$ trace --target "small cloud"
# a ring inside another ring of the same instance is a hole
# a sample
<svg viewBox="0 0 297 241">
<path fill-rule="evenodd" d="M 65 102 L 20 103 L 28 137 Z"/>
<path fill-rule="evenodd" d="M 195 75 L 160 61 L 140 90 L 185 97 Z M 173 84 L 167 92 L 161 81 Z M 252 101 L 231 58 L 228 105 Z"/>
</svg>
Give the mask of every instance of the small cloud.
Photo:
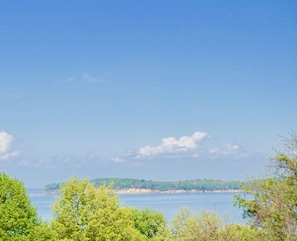
<svg viewBox="0 0 297 241">
<path fill-rule="evenodd" d="M 87 82 L 92 84 L 100 82 L 100 80 L 91 76 L 87 73 L 84 73 L 82 77 L 83 80 Z"/>
<path fill-rule="evenodd" d="M 235 144 L 227 144 L 227 149 L 228 153 L 238 152 L 239 148 L 239 146 Z"/>
<path fill-rule="evenodd" d="M 90 73 L 85 72 L 82 76 L 82 80 L 90 84 L 94 84 L 98 83 L 109 82 L 112 77 L 109 73 L 105 73 L 98 77 L 94 77 L 89 74 Z"/>
<path fill-rule="evenodd" d="M 174 158 L 193 157 L 196 152 L 196 156 L 200 155 L 201 151 L 199 147 L 204 140 L 209 137 L 208 133 L 204 132 L 196 132 L 190 136 L 183 136 L 179 138 L 171 137 L 167 137 L 162 139 L 161 144 L 157 146 L 153 146 L 147 145 L 141 148 L 137 151 L 130 151 L 119 157 L 112 158 L 113 162 L 122 163 L 130 161 L 135 161 L 140 159 L 153 158 L 160 158 L 158 157 L 167 158 Z"/>
<path fill-rule="evenodd" d="M 49 161 L 48 161 L 44 159 L 40 159 L 35 163 L 35 167 L 46 167 L 44 166 L 49 167 Z"/>
<path fill-rule="evenodd" d="M 0 156 L 0 160 L 8 160 L 19 156 L 20 152 L 18 151 L 12 151 L 14 152 L 9 152 L 5 153 Z"/>
<path fill-rule="evenodd" d="M 113 157 L 115 158 L 111 158 L 111 160 L 117 163 L 122 163 L 126 162 L 126 160 L 119 157 Z"/>
<path fill-rule="evenodd" d="M 102 155 L 99 150 L 96 150 L 89 153 L 80 155 L 68 153 L 60 154 L 53 154 L 49 156 L 45 156 L 38 159 L 34 161 L 34 166 L 37 168 L 51 169 L 64 168 L 82 168 L 90 162 L 90 161 L 95 162 L 102 160 Z"/>
<path fill-rule="evenodd" d="M 66 79 L 66 82 L 74 82 L 75 80 L 75 78 L 74 77 L 70 77 Z"/>
<path fill-rule="evenodd" d="M 96 150 L 91 152 L 87 155 L 87 159 L 93 160 L 95 159 L 99 159 L 103 156 L 102 155 L 100 151 L 101 150 Z"/>
<path fill-rule="evenodd" d="M 143 147 L 139 149 L 137 157 L 151 156 L 165 154 L 177 153 L 186 152 L 196 149 L 201 143 L 204 140 L 210 136 L 205 132 L 196 132 L 191 136 L 183 136 L 178 139 L 171 137 L 163 138 L 161 144 L 153 147 L 148 145 Z"/>
<path fill-rule="evenodd" d="M 58 156 L 53 155 L 52 156 L 46 157 L 44 157 L 40 159 L 35 162 L 35 167 L 39 168 L 43 168 L 50 169 L 58 167 L 56 166 L 61 166 L 70 162 L 70 158 L 68 156 L 64 155 L 56 155 Z"/>
<path fill-rule="evenodd" d="M 77 83 L 82 81 L 83 82 L 90 84 L 95 84 L 100 83 L 109 82 L 112 77 L 109 73 L 104 73 L 99 76 L 95 77 L 91 75 L 87 72 L 84 72 L 80 77 L 78 76 L 70 76 L 65 80 L 64 81 L 68 83 L 72 83 L 75 82 Z"/>
<path fill-rule="evenodd" d="M 23 161 L 22 159 L 19 163 L 20 166 L 29 166 L 29 162 L 28 161 L 23 159 Z"/>
<path fill-rule="evenodd" d="M 14 137 L 10 135 L 6 132 L 2 131 L 0 133 L 0 153 L 5 153 L 10 147 L 10 145 L 14 138 L 12 138 Z"/>
<path fill-rule="evenodd" d="M 0 131 L 0 161 L 3 160 L 8 160 L 16 157 L 19 156 L 20 152 L 18 151 L 11 151 L 11 145 L 14 139 L 13 136 L 4 131 Z"/>
<path fill-rule="evenodd" d="M 238 145 L 234 144 L 227 144 L 225 148 L 212 148 L 208 150 L 208 153 L 213 156 L 218 157 L 235 156 L 242 156 L 246 155 L 244 153 Z"/>
</svg>

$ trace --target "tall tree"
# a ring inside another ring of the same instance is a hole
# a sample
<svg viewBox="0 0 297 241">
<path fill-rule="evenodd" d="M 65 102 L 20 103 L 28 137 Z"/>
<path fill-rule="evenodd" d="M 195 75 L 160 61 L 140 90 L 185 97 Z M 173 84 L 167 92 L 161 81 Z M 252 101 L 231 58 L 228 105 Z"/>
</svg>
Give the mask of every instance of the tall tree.
<svg viewBox="0 0 297 241">
<path fill-rule="evenodd" d="M 5 241 L 22 241 L 51 240 L 52 236 L 50 231 L 48 227 L 44 224 L 41 221 L 38 217 L 35 206 L 33 207 L 24 187 L 23 183 L 16 179 L 10 177 L 4 173 L 0 173 L 0 240 Z"/>
<path fill-rule="evenodd" d="M 271 159 L 270 169 L 274 172 L 272 177 L 259 180 L 250 180 L 248 184 L 245 187 L 245 191 L 248 195 L 249 198 L 242 197 L 241 195 L 236 196 L 236 203 L 243 211 L 243 217 L 249 221 L 253 228 L 261 231 L 266 239 L 271 241 L 276 240 L 280 241 L 295 240 L 297 239 L 297 155 L 297 137 L 296 133 L 291 133 L 289 138 L 284 139 L 284 152 L 276 152 L 276 156 Z"/>
<path fill-rule="evenodd" d="M 113 192 L 111 188 L 103 186 L 96 188 L 89 181 L 76 178 L 71 178 L 64 186 L 61 191 L 61 196 L 54 205 L 52 227 L 57 234 L 58 240 L 89 241 L 106 241 L 110 240 L 121 241 L 139 241 L 144 240 L 144 236 L 140 234 L 140 232 L 133 227 L 133 218 L 131 209 L 121 207 L 117 197 Z"/>
</svg>

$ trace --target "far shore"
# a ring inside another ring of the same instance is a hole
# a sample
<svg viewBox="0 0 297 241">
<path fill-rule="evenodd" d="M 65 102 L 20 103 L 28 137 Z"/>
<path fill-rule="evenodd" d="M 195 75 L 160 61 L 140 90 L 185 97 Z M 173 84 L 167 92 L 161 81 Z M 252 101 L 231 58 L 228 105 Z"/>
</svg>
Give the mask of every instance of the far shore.
<svg viewBox="0 0 297 241">
<path fill-rule="evenodd" d="M 187 193 L 197 193 L 214 192 L 219 193 L 234 192 L 234 193 L 238 192 L 242 192 L 242 190 L 229 189 L 227 190 L 187 190 L 169 190 L 163 191 L 159 190 L 145 189 L 131 188 L 126 189 L 115 190 L 113 191 L 117 194 L 177 194 L 182 193 L 180 194 Z"/>
<path fill-rule="evenodd" d="M 243 192 L 243 190 L 236 189 L 218 190 L 194 190 L 196 189 L 190 190 L 165 190 L 165 191 L 149 189 L 137 188 L 129 188 L 125 189 L 114 189 L 114 193 L 118 195 L 124 195 L 143 194 L 175 194 L 194 193 L 236 193 Z M 60 193 L 60 190 L 55 190 L 48 192 L 44 192 L 47 194 L 49 194 L 56 195 Z"/>
</svg>

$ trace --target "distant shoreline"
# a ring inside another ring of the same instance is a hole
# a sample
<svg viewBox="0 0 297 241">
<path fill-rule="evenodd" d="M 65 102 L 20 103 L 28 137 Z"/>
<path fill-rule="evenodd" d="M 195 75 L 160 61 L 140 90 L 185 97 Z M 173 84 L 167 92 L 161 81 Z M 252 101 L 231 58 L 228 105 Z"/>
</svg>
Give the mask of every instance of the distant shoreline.
<svg viewBox="0 0 297 241">
<path fill-rule="evenodd" d="M 190 190 L 165 190 L 167 191 L 149 189 L 139 188 L 129 188 L 125 189 L 113 189 L 114 193 L 118 195 L 127 195 L 146 194 L 183 194 L 187 193 L 191 194 L 196 193 L 236 193 L 243 192 L 243 190 L 237 189 L 217 190 L 194 190 L 196 189 Z M 53 191 L 49 191 L 51 192 L 44 191 L 45 194 L 52 195 L 56 195 L 60 194 L 60 190 L 55 190 Z"/>
<path fill-rule="evenodd" d="M 226 193 L 233 193 L 242 192 L 242 190 L 235 189 L 221 190 L 180 190 L 167 190 L 165 191 L 148 189 L 130 188 L 126 189 L 124 189 L 114 190 L 115 194 L 132 194 L 130 195 L 137 194 L 177 194 L 182 193 L 180 194 L 189 193 L 203 193 L 207 192 Z"/>
<path fill-rule="evenodd" d="M 90 183 L 96 187 L 103 186 L 107 186 L 110 188 L 112 188 L 115 194 L 163 194 L 193 193 L 214 192 L 240 192 L 244 183 L 239 181 L 227 181 L 216 179 L 196 179 L 190 180 L 168 181 L 155 181 L 142 179 L 124 178 L 98 178 L 90 180 Z M 52 183 L 45 186 L 44 192 L 48 194 L 59 194 L 61 189 L 65 183 Z"/>
</svg>

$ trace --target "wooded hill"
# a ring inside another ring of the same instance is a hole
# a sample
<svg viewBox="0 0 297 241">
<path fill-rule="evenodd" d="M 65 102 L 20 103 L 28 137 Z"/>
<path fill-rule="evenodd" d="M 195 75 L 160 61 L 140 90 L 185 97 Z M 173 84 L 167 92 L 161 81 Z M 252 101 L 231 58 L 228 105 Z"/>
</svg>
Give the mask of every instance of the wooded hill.
<svg viewBox="0 0 297 241">
<path fill-rule="evenodd" d="M 109 186 L 111 183 L 114 190 L 133 189 L 147 189 L 155 191 L 159 191 L 180 190 L 188 191 L 193 190 L 198 191 L 233 190 L 239 190 L 241 186 L 242 182 L 238 181 L 227 181 L 212 179 L 197 179 L 193 180 L 173 181 L 156 181 L 140 179 L 124 178 L 98 178 L 90 181 L 97 187 L 104 185 Z M 63 183 L 54 183 L 46 185 L 44 189 L 46 193 L 53 193 L 58 192 L 63 185 Z"/>
</svg>

